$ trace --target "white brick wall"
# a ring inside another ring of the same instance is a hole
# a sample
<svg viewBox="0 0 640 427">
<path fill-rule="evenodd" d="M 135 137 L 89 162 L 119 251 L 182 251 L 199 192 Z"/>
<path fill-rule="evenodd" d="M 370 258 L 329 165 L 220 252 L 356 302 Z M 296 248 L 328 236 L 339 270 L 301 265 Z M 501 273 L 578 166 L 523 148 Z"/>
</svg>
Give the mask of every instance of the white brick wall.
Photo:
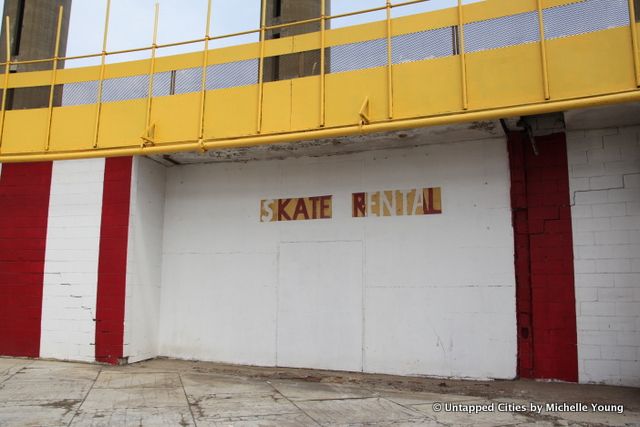
<svg viewBox="0 0 640 427">
<path fill-rule="evenodd" d="M 125 313 L 124 355 L 130 363 L 152 358 L 158 355 L 158 339 L 161 275 L 166 168 L 147 158 L 134 157 L 133 168 L 128 247 Z"/>
<path fill-rule="evenodd" d="M 299 366 L 384 373 L 484 378 L 513 378 L 516 373 L 516 337 L 515 286 L 508 158 L 505 140 L 497 139 L 325 157 L 227 164 L 207 164 L 169 168 L 167 178 L 160 327 L 160 354 L 164 356 L 256 365 Z M 351 217 L 351 192 L 431 187 L 442 186 L 443 215 L 357 219 Z M 326 195 L 334 195 L 333 220 L 259 223 L 260 199 Z"/>
<path fill-rule="evenodd" d="M 576 300 L 578 337 L 579 377 L 581 382 L 588 382 L 640 386 L 640 135 L 640 126 L 587 131 L 568 132 L 568 147 L 574 240 Z"/>
<path fill-rule="evenodd" d="M 99 247 L 105 159 L 54 162 L 52 177 L 45 261 L 41 332 L 41 357 L 92 362 L 95 358 L 95 325 Z"/>
</svg>

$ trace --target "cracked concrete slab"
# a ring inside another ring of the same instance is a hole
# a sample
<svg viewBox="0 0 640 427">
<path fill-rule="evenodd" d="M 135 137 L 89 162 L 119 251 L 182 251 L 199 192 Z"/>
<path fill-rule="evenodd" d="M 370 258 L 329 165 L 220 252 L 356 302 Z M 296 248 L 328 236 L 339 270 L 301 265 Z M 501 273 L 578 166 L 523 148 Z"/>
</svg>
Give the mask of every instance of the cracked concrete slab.
<svg viewBox="0 0 640 427">
<path fill-rule="evenodd" d="M 274 393 L 274 394 L 259 396 L 229 396 L 221 398 L 216 398 L 212 396 L 203 400 L 198 400 L 190 402 L 196 421 L 201 419 L 216 420 L 231 418 L 254 417 L 259 416 L 293 414 L 300 413 L 300 410 L 284 397 L 280 394 Z"/>
<path fill-rule="evenodd" d="M 377 398 L 366 398 L 362 399 L 327 400 L 315 401 L 305 401 L 297 402 L 297 406 L 315 420 L 322 425 L 351 424 L 358 424 L 380 422 L 395 422 L 426 418 L 426 415 L 414 409 L 402 406 L 385 399 Z"/>
<path fill-rule="evenodd" d="M 31 427 L 42 426 L 53 427 L 64 426 L 68 426 L 75 414 L 76 408 L 72 410 L 68 410 L 67 408 L 38 405 L 28 405 L 24 406 L 0 406 L 0 425 L 5 426 L 27 426 Z"/>
<path fill-rule="evenodd" d="M 146 388 L 177 388 L 181 387 L 181 383 L 180 376 L 176 373 L 135 373 L 107 371 L 101 373 L 95 383 L 94 388 L 99 389 Z"/>
<path fill-rule="evenodd" d="M 197 419 L 198 426 L 223 427 L 253 427 L 257 426 L 264 427 L 296 427 L 317 426 L 318 424 L 308 416 L 302 413 L 286 414 L 244 417 L 234 418 L 229 418 L 217 420 L 212 420 L 200 418 Z"/>
<path fill-rule="evenodd" d="M 570 423 L 574 423 L 579 425 L 592 424 L 626 426 L 640 426 L 640 414 L 627 412 L 622 414 L 614 413 L 588 412 L 562 413 L 554 412 L 544 412 L 545 415 L 552 416 L 566 420 Z"/>
<path fill-rule="evenodd" d="M 185 374 L 181 375 L 184 388 L 188 396 L 198 399 L 204 396 L 209 396 L 214 395 L 219 396 L 248 394 L 253 395 L 258 394 L 268 394 L 274 391 L 272 387 L 264 381 L 255 380 L 247 378 L 200 374 Z"/>
<path fill-rule="evenodd" d="M 98 365 L 2 358 L 0 364 L 0 409 L 0 426 L 166 426 L 318 426 L 465 426 L 576 426 L 601 425 L 640 426 L 640 391 L 632 388 L 526 381 L 463 381 L 296 369 L 247 367 L 163 359 L 143 362 L 135 365 L 110 367 Z M 516 412 L 489 412 L 471 415 L 464 412 L 436 412 L 433 405 L 437 402 L 470 403 L 504 402 L 524 404 L 529 403 L 594 402 L 624 405 L 624 413 Z"/>
<path fill-rule="evenodd" d="M 169 408 L 128 408 L 112 410 L 88 411 L 81 409 L 69 426 L 96 427 L 127 426 L 156 426 L 160 427 L 169 426 L 180 426 L 182 427 L 195 426 L 190 410 L 187 408 L 180 408 L 173 407 Z"/>
<path fill-rule="evenodd" d="M 15 378 L 22 380 L 57 380 L 62 378 L 66 380 L 84 380 L 93 382 L 97 377 L 100 371 L 100 367 L 96 365 L 58 362 L 40 361 L 36 361 L 25 366 L 17 372 Z"/>
<path fill-rule="evenodd" d="M 376 393 L 367 389 L 362 387 L 350 386 L 335 384 L 304 382 L 289 380 L 273 380 L 269 382 L 273 387 L 292 401 L 319 400 L 360 398 L 371 397 L 377 397 Z"/>
<path fill-rule="evenodd" d="M 0 358 L 0 377 L 5 376 L 10 376 L 14 374 L 23 368 L 33 363 L 33 361 L 17 359 Z"/>
<path fill-rule="evenodd" d="M 87 410 L 102 410 L 123 409 L 146 408 L 188 407 L 188 403 L 185 396 L 182 388 L 164 389 L 139 388 L 105 389 L 94 389 L 88 394 L 81 408 Z"/>
<path fill-rule="evenodd" d="M 363 423 L 349 424 L 340 424 L 340 426 L 349 426 L 347 427 L 355 426 L 362 427 L 360 426 L 383 427 L 418 427 L 416 426 L 425 427 L 441 427 L 446 426 L 430 419 L 415 419 L 413 420 L 396 421 L 386 422 Z"/>
<path fill-rule="evenodd" d="M 62 400 L 81 402 L 91 387 L 92 383 L 88 381 L 71 381 L 63 379 L 57 381 L 47 380 L 25 380 L 17 379 L 14 377 L 0 385 L 0 407 L 9 406 L 20 406 L 37 405 L 48 402 L 54 402 Z"/>
<path fill-rule="evenodd" d="M 381 391 L 379 396 L 396 403 L 403 405 L 414 405 L 438 402 L 474 402 L 482 399 L 477 397 L 442 393 L 418 392 L 386 391 Z"/>
<path fill-rule="evenodd" d="M 497 425 L 504 426 L 513 426 L 532 421 L 532 419 L 526 416 L 509 412 L 483 412 L 471 414 L 463 412 L 455 412 L 435 411 L 432 403 L 428 404 L 411 405 L 412 408 L 422 412 L 426 415 L 440 423 L 447 425 L 464 426 L 486 426 L 488 427 Z M 475 401 L 472 403 L 487 404 L 491 401 L 484 401 Z"/>
</svg>

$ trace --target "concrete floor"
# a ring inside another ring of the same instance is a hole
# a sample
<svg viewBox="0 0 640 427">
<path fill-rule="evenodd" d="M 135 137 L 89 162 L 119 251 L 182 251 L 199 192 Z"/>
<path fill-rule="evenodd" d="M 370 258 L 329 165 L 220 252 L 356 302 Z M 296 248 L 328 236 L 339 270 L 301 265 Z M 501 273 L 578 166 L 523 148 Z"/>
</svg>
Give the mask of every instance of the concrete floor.
<svg viewBox="0 0 640 427">
<path fill-rule="evenodd" d="M 334 425 L 427 426 L 492 425 L 543 426 L 566 425 L 640 425 L 640 390 L 631 388 L 517 381 L 482 382 L 442 380 L 273 368 L 255 368 L 160 359 L 127 366 L 114 367 L 86 364 L 0 358 L 0 426 L 191 426 L 297 426 Z M 624 413 L 600 412 L 488 412 L 470 415 L 463 412 L 434 411 L 434 402 L 466 404 L 531 403 L 579 402 L 589 404 L 593 402 L 624 405 Z"/>
</svg>

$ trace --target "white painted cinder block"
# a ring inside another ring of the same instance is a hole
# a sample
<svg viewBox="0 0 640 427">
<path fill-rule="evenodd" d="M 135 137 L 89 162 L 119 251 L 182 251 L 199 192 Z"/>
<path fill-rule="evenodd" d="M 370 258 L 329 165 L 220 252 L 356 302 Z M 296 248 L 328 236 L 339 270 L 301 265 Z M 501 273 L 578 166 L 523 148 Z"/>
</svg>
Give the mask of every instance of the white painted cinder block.
<svg viewBox="0 0 640 427">
<path fill-rule="evenodd" d="M 513 378 L 516 374 L 516 337 L 515 288 L 508 160 L 505 140 L 498 139 L 325 157 L 224 164 L 204 164 L 169 168 L 167 172 L 166 204 L 164 219 L 159 351 L 163 356 L 265 366 L 297 366 L 370 372 L 484 378 Z M 441 215 L 375 218 L 351 218 L 351 193 L 419 188 L 442 187 L 443 211 Z M 259 208 L 261 199 L 314 196 L 333 195 L 333 219 L 327 220 L 269 223 L 260 223 Z"/>
<path fill-rule="evenodd" d="M 137 157 L 133 159 L 133 166 L 128 241 L 125 310 L 124 355 L 130 363 L 156 357 L 158 353 L 159 316 L 164 215 L 166 168 L 147 158 Z"/>
<path fill-rule="evenodd" d="M 640 273 L 639 250 L 640 232 L 640 192 L 638 188 L 640 173 L 640 127 L 628 127 L 617 129 L 570 132 L 567 137 L 570 172 L 570 186 L 574 203 L 572 214 L 574 229 L 575 279 L 578 334 L 579 372 L 580 381 L 633 386 L 640 386 L 640 370 L 637 363 L 640 349 Z M 587 152 L 587 164 L 579 153 Z M 585 188 L 585 178 L 589 183 L 589 188 Z M 587 216 L 590 208 L 592 216 Z"/>
<path fill-rule="evenodd" d="M 363 317 L 363 277 L 362 273 L 363 251 L 362 241 L 329 241 L 325 242 L 281 242 L 279 250 L 279 278 L 277 298 L 277 364 L 282 366 L 303 367 L 313 366 L 317 368 L 362 371 L 363 349 L 362 345 Z"/>
<path fill-rule="evenodd" d="M 84 361 L 95 361 L 95 325 L 97 286 L 97 279 L 104 171 L 105 159 L 54 162 L 53 167 L 45 260 L 40 353 L 40 357 Z"/>
<path fill-rule="evenodd" d="M 577 217 L 576 214 L 581 211 L 577 208 L 582 208 L 589 207 L 592 211 L 593 217 L 603 217 L 607 218 L 623 216 L 627 215 L 627 207 L 626 203 L 613 203 L 607 204 L 589 206 L 575 206 L 572 210 L 574 217 Z"/>
</svg>

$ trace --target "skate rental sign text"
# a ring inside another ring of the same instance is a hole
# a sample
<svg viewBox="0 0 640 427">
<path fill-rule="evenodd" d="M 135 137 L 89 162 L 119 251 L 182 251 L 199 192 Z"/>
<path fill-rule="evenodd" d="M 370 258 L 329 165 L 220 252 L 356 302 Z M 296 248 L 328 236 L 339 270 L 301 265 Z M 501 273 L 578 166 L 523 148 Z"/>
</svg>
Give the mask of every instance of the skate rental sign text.
<svg viewBox="0 0 640 427">
<path fill-rule="evenodd" d="M 394 190 L 353 193 L 351 197 L 352 213 L 353 218 L 430 215 L 442 213 L 441 187 L 421 188 L 405 190 Z M 299 221 L 325 219 L 333 219 L 333 195 L 320 196 L 261 200 L 260 207 L 260 222 L 268 222 Z"/>
</svg>

